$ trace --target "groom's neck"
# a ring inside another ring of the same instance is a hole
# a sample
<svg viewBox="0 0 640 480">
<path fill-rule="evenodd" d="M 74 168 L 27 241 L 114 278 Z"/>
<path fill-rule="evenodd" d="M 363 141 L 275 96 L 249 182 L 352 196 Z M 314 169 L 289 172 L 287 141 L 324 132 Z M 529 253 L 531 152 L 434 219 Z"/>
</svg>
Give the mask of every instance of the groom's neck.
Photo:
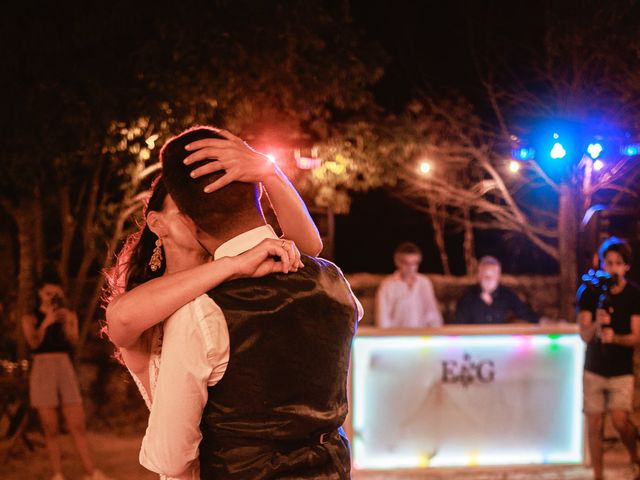
<svg viewBox="0 0 640 480">
<path fill-rule="evenodd" d="M 258 227 L 266 225 L 265 219 L 261 216 L 256 216 L 255 218 L 233 225 L 222 234 L 216 235 L 212 235 L 202 231 L 199 232 L 198 239 L 202 246 L 213 256 L 215 251 L 224 243 L 241 234 Z"/>
</svg>

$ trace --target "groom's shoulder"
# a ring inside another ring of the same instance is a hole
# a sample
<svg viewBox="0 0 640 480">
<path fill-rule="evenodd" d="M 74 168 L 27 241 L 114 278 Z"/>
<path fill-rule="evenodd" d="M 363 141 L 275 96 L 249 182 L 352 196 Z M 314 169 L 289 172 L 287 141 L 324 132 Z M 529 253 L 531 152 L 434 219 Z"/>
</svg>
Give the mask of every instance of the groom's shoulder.
<svg viewBox="0 0 640 480">
<path fill-rule="evenodd" d="M 341 269 L 334 263 L 324 258 L 302 255 L 301 259 L 304 265 L 300 270 L 286 274 L 277 273 L 257 278 L 242 278 L 225 282 L 208 291 L 206 295 L 216 301 L 223 295 L 244 296 L 251 299 L 256 292 L 264 289 L 264 293 L 278 285 L 289 284 L 287 288 L 296 288 L 305 285 L 309 282 L 323 284 L 347 283 Z"/>
</svg>

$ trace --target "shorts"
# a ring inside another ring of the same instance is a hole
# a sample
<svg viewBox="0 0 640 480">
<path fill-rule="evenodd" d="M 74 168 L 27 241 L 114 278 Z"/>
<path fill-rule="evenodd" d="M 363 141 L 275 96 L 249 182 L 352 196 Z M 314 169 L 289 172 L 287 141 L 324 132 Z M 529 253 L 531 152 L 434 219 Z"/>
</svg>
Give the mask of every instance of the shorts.
<svg viewBox="0 0 640 480">
<path fill-rule="evenodd" d="M 583 376 L 583 410 L 585 414 L 589 414 L 604 413 L 608 411 L 615 410 L 630 412 L 633 410 L 634 377 L 632 374 L 610 377 L 604 377 L 594 373 L 585 370 Z"/>
<path fill-rule="evenodd" d="M 41 407 L 57 407 L 61 405 L 81 404 L 82 400 L 75 372 L 68 354 L 64 353 L 46 353 L 35 355 L 30 376 L 30 387 L 29 392 L 31 405 L 36 408 Z"/>
</svg>

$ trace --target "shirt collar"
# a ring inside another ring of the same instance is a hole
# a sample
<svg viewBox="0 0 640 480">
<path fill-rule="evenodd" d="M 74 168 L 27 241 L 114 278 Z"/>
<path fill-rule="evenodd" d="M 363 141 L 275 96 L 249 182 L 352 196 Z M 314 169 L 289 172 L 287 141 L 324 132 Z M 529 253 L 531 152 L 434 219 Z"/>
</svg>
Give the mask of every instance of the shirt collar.
<svg viewBox="0 0 640 480">
<path fill-rule="evenodd" d="M 216 249 L 214 253 L 214 260 L 224 257 L 231 257 L 239 255 L 259 244 L 263 240 L 268 238 L 273 239 L 279 239 L 271 226 L 266 224 L 245 232 L 236 236 L 225 242 Z"/>
<path fill-rule="evenodd" d="M 495 290 L 491 293 L 492 298 L 494 298 L 494 299 L 498 297 L 502 288 L 501 284 L 498 284 L 498 285 Z M 477 282 L 474 286 L 475 290 L 475 292 L 478 296 L 482 294 L 482 287 Z"/>
<path fill-rule="evenodd" d="M 406 283 L 405 281 L 398 270 L 395 270 L 392 275 L 397 281 L 400 281 Z M 417 282 L 418 278 L 422 275 L 420 272 L 418 272 L 415 279 Z"/>
</svg>

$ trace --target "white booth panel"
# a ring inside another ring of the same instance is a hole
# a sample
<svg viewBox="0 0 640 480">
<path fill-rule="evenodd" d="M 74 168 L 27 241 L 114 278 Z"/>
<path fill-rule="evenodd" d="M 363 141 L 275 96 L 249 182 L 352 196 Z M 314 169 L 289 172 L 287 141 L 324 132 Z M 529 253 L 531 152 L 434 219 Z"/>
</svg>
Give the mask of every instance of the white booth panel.
<svg viewBox="0 0 640 480">
<path fill-rule="evenodd" d="M 579 464 L 584 462 L 582 400 L 583 343 L 577 333 L 537 333 L 534 327 L 520 330 L 529 333 L 473 334 L 446 334 L 446 327 L 436 335 L 379 335 L 372 329 L 354 339 L 352 358 L 351 391 L 352 451 L 354 469 L 384 469 L 541 464 Z"/>
</svg>

